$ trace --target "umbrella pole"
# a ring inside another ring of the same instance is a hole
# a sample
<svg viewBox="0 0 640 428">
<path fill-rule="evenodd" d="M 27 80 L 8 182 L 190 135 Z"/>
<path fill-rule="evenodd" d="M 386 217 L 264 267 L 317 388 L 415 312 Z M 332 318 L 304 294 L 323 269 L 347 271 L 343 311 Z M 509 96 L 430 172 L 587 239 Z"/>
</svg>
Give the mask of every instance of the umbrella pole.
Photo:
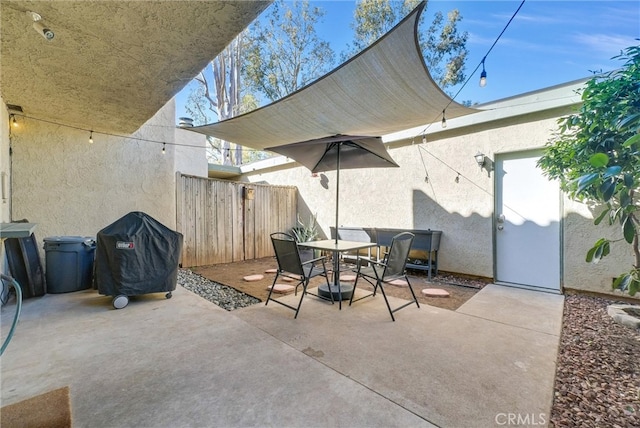
<svg viewBox="0 0 640 428">
<path fill-rule="evenodd" d="M 341 143 L 338 143 L 337 152 L 337 158 L 336 181 L 336 198 L 335 229 L 335 242 L 337 246 L 338 240 L 338 230 L 339 220 L 338 216 L 339 212 L 339 185 L 340 181 L 339 177 L 340 171 L 340 153 Z"/>
</svg>

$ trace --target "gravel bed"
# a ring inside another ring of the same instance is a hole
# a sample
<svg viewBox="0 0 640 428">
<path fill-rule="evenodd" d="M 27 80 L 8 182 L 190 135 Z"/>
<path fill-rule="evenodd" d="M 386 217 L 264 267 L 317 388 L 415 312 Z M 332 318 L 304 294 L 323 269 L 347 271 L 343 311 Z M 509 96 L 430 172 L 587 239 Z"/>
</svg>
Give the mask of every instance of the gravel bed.
<svg viewBox="0 0 640 428">
<path fill-rule="evenodd" d="M 566 295 L 565 302 L 562 332 L 556 372 L 554 398 L 550 421 L 551 427 L 640 427 L 640 331 L 616 323 L 607 313 L 607 305 L 614 303 L 621 303 L 608 299 L 582 295 Z"/>
<path fill-rule="evenodd" d="M 231 287 L 217 283 L 201 276 L 187 269 L 178 269 L 178 284 L 211 302 L 229 311 L 240 308 L 246 307 L 260 302 L 260 300 L 254 297 L 241 292 Z"/>
</svg>

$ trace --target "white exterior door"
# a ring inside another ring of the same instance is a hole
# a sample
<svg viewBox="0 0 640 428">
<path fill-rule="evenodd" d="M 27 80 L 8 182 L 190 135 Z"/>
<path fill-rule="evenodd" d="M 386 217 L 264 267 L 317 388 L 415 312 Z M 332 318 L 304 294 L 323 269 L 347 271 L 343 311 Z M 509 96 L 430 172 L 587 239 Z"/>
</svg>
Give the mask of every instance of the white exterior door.
<svg viewBox="0 0 640 428">
<path fill-rule="evenodd" d="M 536 164 L 541 155 L 540 151 L 530 151 L 509 154 L 497 155 L 495 163 L 496 196 L 495 219 L 495 270 L 496 283 L 560 292 L 561 274 L 560 189 L 558 183 L 545 177 Z"/>
</svg>

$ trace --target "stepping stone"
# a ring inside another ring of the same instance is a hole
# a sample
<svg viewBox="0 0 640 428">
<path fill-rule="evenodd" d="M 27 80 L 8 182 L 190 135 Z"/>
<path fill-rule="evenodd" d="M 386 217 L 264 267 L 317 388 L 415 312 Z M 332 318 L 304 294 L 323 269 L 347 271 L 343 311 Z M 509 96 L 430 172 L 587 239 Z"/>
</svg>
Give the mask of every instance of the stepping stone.
<svg viewBox="0 0 640 428">
<path fill-rule="evenodd" d="M 449 297 L 450 293 L 445 290 L 441 289 L 431 288 L 426 288 L 421 291 L 425 296 L 430 297 Z"/>
<path fill-rule="evenodd" d="M 277 273 L 277 269 L 273 268 L 274 269 L 269 269 L 265 270 L 265 273 L 272 274 Z"/>
<path fill-rule="evenodd" d="M 273 286 L 273 292 L 278 293 L 286 293 L 294 290 L 295 288 L 294 286 L 287 284 L 283 284 L 277 283 Z M 268 286 L 266 290 L 271 290 L 272 286 Z"/>
<path fill-rule="evenodd" d="M 356 280 L 356 275 L 340 275 L 340 281 L 351 282 L 352 282 Z"/>
<path fill-rule="evenodd" d="M 264 276 L 260 274 L 253 274 L 255 275 L 250 275 L 243 277 L 244 280 L 249 282 L 258 281 L 264 279 Z"/>
<path fill-rule="evenodd" d="M 400 279 L 395 279 L 397 280 L 394 280 L 387 282 L 389 284 L 400 287 L 408 287 L 408 282 Z"/>
</svg>

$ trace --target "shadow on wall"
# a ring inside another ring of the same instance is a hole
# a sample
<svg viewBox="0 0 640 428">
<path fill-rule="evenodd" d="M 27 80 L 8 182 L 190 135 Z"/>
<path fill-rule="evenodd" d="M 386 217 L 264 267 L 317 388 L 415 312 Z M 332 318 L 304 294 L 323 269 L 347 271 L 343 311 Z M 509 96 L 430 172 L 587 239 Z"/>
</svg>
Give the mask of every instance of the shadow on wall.
<svg viewBox="0 0 640 428">
<path fill-rule="evenodd" d="M 492 219 L 475 213 L 467 217 L 457 213 L 448 211 L 424 192 L 419 190 L 414 190 L 412 195 L 413 221 L 412 229 L 429 229 L 442 231 L 439 256 L 439 269 L 446 271 L 488 277 L 493 277 L 493 252 Z"/>
<path fill-rule="evenodd" d="M 614 293 L 611 287 L 613 279 L 624 272 L 629 271 L 635 262 L 631 246 L 623 240 L 618 221 L 611 227 L 605 220 L 599 225 L 594 225 L 593 220 L 577 213 L 571 213 L 565 217 L 563 226 L 564 236 L 563 242 L 565 287 L 569 289 L 576 289 L 609 294 Z M 610 247 L 610 254 L 602 259 L 598 264 L 585 262 L 587 253 L 599 238 L 606 238 L 613 241 Z M 597 215 L 602 211 L 597 208 L 589 211 Z"/>
<path fill-rule="evenodd" d="M 298 211 L 300 218 L 305 224 L 309 222 L 309 218 L 317 214 L 316 211 L 312 212 L 310 208 L 306 202 L 298 192 L 297 200 L 298 206 Z M 316 229 L 318 234 L 316 238 L 318 240 L 328 239 L 322 228 L 318 223 Z"/>
</svg>

